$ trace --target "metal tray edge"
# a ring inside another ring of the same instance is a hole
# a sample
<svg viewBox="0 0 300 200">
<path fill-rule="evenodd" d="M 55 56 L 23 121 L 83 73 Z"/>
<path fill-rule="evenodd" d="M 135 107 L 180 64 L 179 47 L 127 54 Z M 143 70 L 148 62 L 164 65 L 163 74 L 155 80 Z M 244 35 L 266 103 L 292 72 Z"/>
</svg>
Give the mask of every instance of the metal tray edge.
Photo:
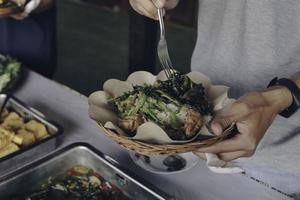
<svg viewBox="0 0 300 200">
<path fill-rule="evenodd" d="M 52 135 L 47 138 L 37 142 L 33 144 L 23 148 L 19 150 L 1 158 L 0 159 L 0 163 L 11 158 L 26 152 L 27 151 L 36 147 L 51 140 L 55 139 L 63 134 L 64 130 L 63 127 L 54 121 L 42 116 L 38 113 L 37 113 L 27 105 L 15 97 L 14 96 L 10 96 L 11 99 L 19 104 L 23 107 L 36 115 L 37 115 L 44 120 L 48 122 L 52 125 L 56 127 L 58 131 L 57 132 L 56 134 Z M 3 93 L 2 93 L 1 95 L 7 95 Z"/>
<path fill-rule="evenodd" d="M 145 189 L 156 196 L 158 195 L 161 198 L 167 200 L 176 200 L 176 198 L 172 197 L 168 194 L 160 190 L 159 190 L 154 186 L 144 179 L 138 176 L 133 172 L 122 166 L 111 158 L 103 153 L 93 146 L 87 143 L 81 142 L 76 142 L 64 147 L 49 154 L 39 159 L 27 164 L 22 167 L 11 172 L 0 178 L 0 183 L 7 181 L 27 171 L 36 166 L 43 164 L 43 163 L 48 161 L 65 152 L 66 152 L 75 148 L 81 147 L 86 148 L 102 158 L 103 159 L 121 171 L 127 174 L 138 183 L 144 183 L 139 185 L 145 185 Z"/>
</svg>

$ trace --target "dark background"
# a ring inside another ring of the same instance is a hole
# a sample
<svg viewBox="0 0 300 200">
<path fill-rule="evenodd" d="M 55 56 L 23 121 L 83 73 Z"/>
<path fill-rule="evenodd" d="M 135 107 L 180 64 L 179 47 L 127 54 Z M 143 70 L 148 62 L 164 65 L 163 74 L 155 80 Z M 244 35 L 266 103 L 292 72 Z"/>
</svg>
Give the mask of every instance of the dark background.
<svg viewBox="0 0 300 200">
<path fill-rule="evenodd" d="M 57 68 L 54 79 L 86 95 L 96 90 L 101 90 L 103 82 L 110 78 L 125 79 L 130 72 L 138 70 L 144 70 L 155 72 L 160 71 L 160 67 L 157 61 L 156 51 L 157 39 L 157 22 L 140 16 L 133 11 L 128 4 L 128 0 L 61 0 L 57 2 L 57 49 L 58 55 L 57 64 Z M 197 0 L 182 0 L 176 9 L 168 13 L 166 17 L 166 27 L 168 44 L 171 58 L 176 68 L 183 72 L 189 71 L 190 65 L 190 61 L 196 38 L 196 26 Z"/>
</svg>

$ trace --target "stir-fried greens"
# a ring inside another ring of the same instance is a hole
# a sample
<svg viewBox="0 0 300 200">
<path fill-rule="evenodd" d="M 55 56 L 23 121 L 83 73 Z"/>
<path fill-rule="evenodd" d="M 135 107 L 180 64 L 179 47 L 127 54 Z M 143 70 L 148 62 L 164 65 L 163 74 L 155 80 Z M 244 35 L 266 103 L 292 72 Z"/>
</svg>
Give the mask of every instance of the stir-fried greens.
<svg viewBox="0 0 300 200">
<path fill-rule="evenodd" d="M 121 190 L 111 183 L 106 180 L 98 173 L 94 172 L 94 170 L 90 168 L 80 165 L 76 165 L 62 175 L 55 177 L 56 178 L 50 177 L 47 183 L 43 184 L 40 190 L 31 193 L 22 197 L 13 198 L 13 200 L 129 200 L 121 191 Z"/>
<path fill-rule="evenodd" d="M 191 138 L 196 135 L 204 124 L 204 116 L 212 114 L 212 106 L 205 96 L 205 89 L 201 84 L 197 84 L 191 81 L 189 77 L 175 73 L 168 81 L 159 81 L 154 85 L 134 86 L 133 90 L 119 97 L 113 99 L 109 102 L 117 113 L 120 119 L 119 122 L 119 126 L 127 132 L 130 136 L 134 135 L 137 128 L 146 121 L 151 121 L 162 127 L 170 137 L 172 140 L 183 140 Z"/>
<path fill-rule="evenodd" d="M 16 76 L 17 76 L 19 72 L 21 67 L 21 63 L 14 59 L 8 56 L 4 56 L 0 54 L 0 91 L 1 93 Z"/>
</svg>

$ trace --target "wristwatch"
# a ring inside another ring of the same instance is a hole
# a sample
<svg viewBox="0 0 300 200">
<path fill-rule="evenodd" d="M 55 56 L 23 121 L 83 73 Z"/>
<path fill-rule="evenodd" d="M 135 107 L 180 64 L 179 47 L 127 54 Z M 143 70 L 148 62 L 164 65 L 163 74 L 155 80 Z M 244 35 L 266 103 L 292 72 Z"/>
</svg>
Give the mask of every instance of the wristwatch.
<svg viewBox="0 0 300 200">
<path fill-rule="evenodd" d="M 287 118 L 288 118 L 294 114 L 300 107 L 300 90 L 296 83 L 293 81 L 289 79 L 285 78 L 278 79 L 278 77 L 274 77 L 276 78 L 272 79 L 268 86 L 268 87 L 275 86 L 283 86 L 287 88 L 288 88 L 292 95 L 293 99 L 293 101 L 291 105 L 280 113 L 279 114 L 284 117 Z"/>
</svg>

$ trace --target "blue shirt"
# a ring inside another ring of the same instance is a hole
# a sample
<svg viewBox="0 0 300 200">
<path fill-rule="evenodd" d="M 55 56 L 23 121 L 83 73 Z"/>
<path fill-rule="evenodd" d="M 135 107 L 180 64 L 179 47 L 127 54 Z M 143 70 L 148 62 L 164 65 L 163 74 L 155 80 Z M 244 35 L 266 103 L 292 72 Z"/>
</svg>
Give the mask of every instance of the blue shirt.
<svg viewBox="0 0 300 200">
<path fill-rule="evenodd" d="M 55 47 L 56 49 L 55 40 L 55 10 L 50 10 L 42 13 L 32 14 L 27 18 L 23 20 L 19 21 L 9 17 L 5 18 L 0 18 L 0 53 L 10 55 L 17 58 L 21 61 L 27 66 L 40 73 L 47 76 L 51 76 L 54 71 L 56 62 Z"/>
</svg>

